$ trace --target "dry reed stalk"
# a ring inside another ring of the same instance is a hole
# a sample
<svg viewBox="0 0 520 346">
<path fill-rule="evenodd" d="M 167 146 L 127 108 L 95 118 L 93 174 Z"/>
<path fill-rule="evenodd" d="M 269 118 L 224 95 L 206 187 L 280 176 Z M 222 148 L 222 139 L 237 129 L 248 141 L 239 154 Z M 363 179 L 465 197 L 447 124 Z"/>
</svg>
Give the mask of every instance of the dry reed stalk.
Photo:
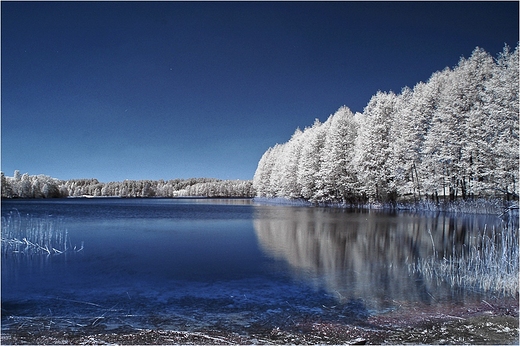
<svg viewBox="0 0 520 346">
<path fill-rule="evenodd" d="M 433 238 L 430 231 L 428 231 L 432 240 L 433 256 L 421 259 L 416 263 L 409 265 L 409 269 L 414 273 L 420 273 L 430 279 L 439 279 L 446 282 L 452 286 L 480 290 L 486 292 L 492 292 L 508 296 L 516 296 L 519 291 L 519 249 L 518 228 L 512 222 L 504 223 L 502 229 L 497 230 L 494 226 L 490 232 L 485 228 L 474 237 L 472 242 L 463 246 L 460 254 L 456 254 L 454 246 L 450 257 L 438 259 Z"/>
<path fill-rule="evenodd" d="M 17 212 L 12 212 L 7 216 L 2 218 L 2 236 L 1 240 L 2 246 L 1 251 L 3 255 L 8 256 L 14 254 L 23 254 L 27 255 L 42 254 L 49 256 L 52 255 L 58 255 L 69 252 L 71 249 L 75 252 L 83 251 L 84 245 L 83 241 L 79 250 L 76 246 L 72 249 L 68 230 L 63 228 L 61 220 L 49 217 L 45 218 L 40 218 L 29 216 L 23 217 Z"/>
</svg>

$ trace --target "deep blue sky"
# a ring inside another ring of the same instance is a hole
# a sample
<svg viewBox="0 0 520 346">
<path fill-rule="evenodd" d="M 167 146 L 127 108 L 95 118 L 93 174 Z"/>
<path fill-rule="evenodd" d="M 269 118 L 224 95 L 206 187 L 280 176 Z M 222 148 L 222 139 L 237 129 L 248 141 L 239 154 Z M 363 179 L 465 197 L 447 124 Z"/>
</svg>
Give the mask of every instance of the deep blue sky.
<svg viewBox="0 0 520 346">
<path fill-rule="evenodd" d="M 165 179 L 199 177 L 212 177 L 224 179 L 251 179 L 261 156 L 268 147 L 288 140 L 296 128 L 312 125 L 315 118 L 324 120 L 343 104 L 355 111 L 361 111 L 377 90 L 400 92 L 401 88 L 427 80 L 434 71 L 455 66 L 461 56 L 469 57 L 477 45 L 496 56 L 507 42 L 513 49 L 518 43 L 518 2 L 403 2 L 227 2 L 223 3 L 207 2 L 53 2 L 1 2 L 1 43 L 2 171 L 11 177 L 15 169 L 32 174 L 44 174 L 63 179 L 95 177 L 103 182 L 128 179 Z"/>
</svg>

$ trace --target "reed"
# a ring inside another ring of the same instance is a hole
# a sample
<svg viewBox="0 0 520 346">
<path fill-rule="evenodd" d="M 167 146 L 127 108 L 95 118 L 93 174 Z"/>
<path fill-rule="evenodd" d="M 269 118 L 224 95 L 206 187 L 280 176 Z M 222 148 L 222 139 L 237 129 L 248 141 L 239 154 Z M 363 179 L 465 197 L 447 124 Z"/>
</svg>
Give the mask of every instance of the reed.
<svg viewBox="0 0 520 346">
<path fill-rule="evenodd" d="M 500 229 L 493 227 L 489 229 L 485 227 L 472 237 L 458 250 L 453 245 L 451 254 L 444 254 L 440 257 L 433 244 L 433 255 L 428 258 L 424 258 L 408 266 L 413 273 L 418 273 L 431 280 L 441 280 L 452 286 L 505 296 L 518 297 L 519 291 L 519 232 L 517 223 L 510 220 L 504 220 Z"/>
<path fill-rule="evenodd" d="M 464 200 L 460 199 L 455 201 L 442 201 L 438 203 L 431 200 L 424 200 L 416 202 L 410 201 L 396 203 L 395 208 L 399 210 L 407 210 L 421 212 L 446 212 L 456 214 L 479 214 L 498 215 L 502 216 L 514 210 L 518 211 L 518 201 L 506 201 L 502 199 L 468 199 Z"/>
<path fill-rule="evenodd" d="M 72 246 L 68 230 L 64 228 L 60 219 L 50 217 L 40 218 L 28 215 L 23 217 L 16 211 L 2 217 L 1 252 L 3 256 L 11 256 L 16 254 L 31 255 L 39 254 L 50 255 L 57 255 L 69 252 L 78 252 L 83 250 L 83 241 L 80 247 Z"/>
</svg>

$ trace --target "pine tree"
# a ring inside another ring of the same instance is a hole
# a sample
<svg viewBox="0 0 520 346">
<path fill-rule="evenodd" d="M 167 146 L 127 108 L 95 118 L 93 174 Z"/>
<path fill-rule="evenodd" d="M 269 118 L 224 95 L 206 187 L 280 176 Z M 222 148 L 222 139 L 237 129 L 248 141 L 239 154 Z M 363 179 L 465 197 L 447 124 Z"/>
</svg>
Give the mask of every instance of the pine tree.
<svg viewBox="0 0 520 346">
<path fill-rule="evenodd" d="M 395 192 L 390 176 L 391 168 L 388 161 L 390 153 L 390 130 L 395 114 L 396 95 L 393 93 L 384 93 L 380 91 L 373 96 L 365 108 L 356 143 L 356 153 L 355 164 L 358 170 L 359 177 L 361 184 L 361 192 L 366 194 L 372 201 L 393 199 Z"/>
<path fill-rule="evenodd" d="M 459 179 L 463 198 L 477 194 L 485 190 L 487 184 L 481 184 L 488 179 L 486 171 L 486 167 L 491 165 L 492 149 L 490 140 L 493 136 L 493 127 L 488 126 L 489 115 L 486 109 L 486 100 L 489 99 L 488 93 L 493 91 L 488 88 L 489 82 L 493 78 L 494 63 L 493 59 L 488 53 L 477 47 L 469 59 L 461 61 L 454 72 L 458 77 L 459 85 L 463 85 L 463 91 L 468 103 L 467 115 L 465 117 L 465 122 L 462 127 L 463 129 L 461 140 L 463 144 L 461 156 L 461 167 Z"/>
<path fill-rule="evenodd" d="M 270 190 L 270 178 L 272 171 L 273 165 L 274 165 L 276 146 L 270 148 L 264 153 L 259 162 L 257 169 L 253 178 L 253 186 L 256 191 L 258 197 L 272 197 Z"/>
<path fill-rule="evenodd" d="M 519 171 L 518 167 L 519 161 L 519 115 L 520 111 L 519 102 L 519 46 L 512 53 L 507 45 L 502 52 L 498 57 L 492 77 L 486 84 L 487 91 L 485 102 L 485 112 L 487 116 L 485 125 L 490 131 L 489 145 L 490 151 L 489 163 L 485 168 L 486 176 L 489 183 L 489 187 L 500 193 L 504 193 L 509 197 L 519 197 Z"/>
<path fill-rule="evenodd" d="M 343 106 L 333 115 L 329 119 L 330 124 L 327 130 L 320 169 L 320 183 L 322 196 L 316 198 L 326 202 L 345 202 L 353 199 L 356 193 L 355 188 L 357 177 L 353 164 L 355 141 L 357 134 L 357 124 L 352 113 L 349 108 Z"/>
<path fill-rule="evenodd" d="M 280 183 L 281 187 L 279 196 L 283 197 L 292 198 L 292 199 L 301 197 L 301 188 L 298 184 L 298 170 L 302 148 L 305 137 L 302 131 L 298 127 L 297 129 L 289 141 L 285 146 L 283 162 L 283 173 L 280 179 Z"/>
<path fill-rule="evenodd" d="M 434 73 L 426 83 L 419 83 L 412 89 L 404 88 L 400 94 L 379 92 L 370 99 L 363 113 L 354 115 L 346 107 L 342 107 L 323 124 L 317 120 L 312 127 L 296 132 L 287 143 L 275 146 L 261 161 L 254 177 L 258 195 L 280 196 L 293 198 L 300 197 L 317 202 L 336 202 L 368 197 L 372 201 L 394 200 L 398 197 L 412 196 L 416 199 L 444 196 L 451 199 L 500 194 L 518 198 L 519 162 L 519 57 L 518 46 L 512 54 L 507 46 L 495 62 L 489 54 L 477 47 L 469 59 L 461 58 L 456 67 Z"/>
<path fill-rule="evenodd" d="M 320 194 L 316 185 L 317 177 L 319 173 L 321 152 L 324 144 L 325 134 L 324 128 L 319 120 L 317 118 L 313 126 L 304 130 L 304 139 L 298 169 L 297 183 L 301 188 L 301 196 L 306 199 L 311 199 Z"/>
</svg>

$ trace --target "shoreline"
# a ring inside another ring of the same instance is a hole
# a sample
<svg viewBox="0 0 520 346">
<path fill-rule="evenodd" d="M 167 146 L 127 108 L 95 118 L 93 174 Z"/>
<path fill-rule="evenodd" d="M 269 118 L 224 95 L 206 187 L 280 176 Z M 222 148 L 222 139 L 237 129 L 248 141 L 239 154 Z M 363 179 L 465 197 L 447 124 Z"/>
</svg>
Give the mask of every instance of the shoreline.
<svg viewBox="0 0 520 346">
<path fill-rule="evenodd" d="M 76 323 L 72 317 L 58 314 L 53 310 L 50 316 L 43 316 L 38 313 L 31 316 L 9 316 L 3 313 L 1 344 L 221 344 L 372 344 L 435 343 L 480 344 L 484 343 L 501 344 L 518 344 L 518 292 L 510 298 L 493 294 L 471 301 L 465 300 L 461 303 L 443 303 L 433 298 L 431 305 L 392 301 L 393 310 L 377 313 L 371 312 L 347 313 L 342 316 L 332 304 L 318 302 L 315 306 L 324 311 L 324 315 L 318 315 L 310 311 L 294 310 L 290 312 L 282 310 L 276 314 L 266 314 L 267 318 L 258 318 L 265 310 L 265 306 L 260 306 L 254 311 L 249 303 L 236 311 L 247 313 L 247 325 L 238 324 L 229 317 L 211 320 L 205 315 L 200 315 L 200 322 L 172 325 L 173 316 L 153 314 L 145 316 L 152 322 L 147 325 L 126 318 L 127 314 L 112 318 L 122 318 L 112 325 L 105 310 L 88 317 L 83 315 L 78 317 L 90 321 Z M 188 307 L 186 316 L 194 317 Z M 511 209 L 508 217 L 518 211 Z M 218 313 L 226 313 L 219 308 Z"/>
<path fill-rule="evenodd" d="M 510 298 L 494 298 L 466 305 L 445 304 L 440 306 L 424 306 L 419 309 L 409 309 L 405 307 L 388 313 L 369 316 L 365 319 L 355 319 L 348 321 L 331 321 L 309 316 L 294 316 L 284 321 L 272 321 L 268 324 L 254 324 L 241 328 L 226 327 L 220 328 L 211 327 L 181 330 L 137 328 L 128 325 L 109 330 L 101 323 L 74 331 L 52 327 L 52 323 L 48 324 L 49 328 L 17 328 L 12 331 L 2 331 L 1 343 L 5 345 L 18 344 L 183 344 L 207 345 L 212 344 L 257 344 L 261 345 L 276 344 L 406 344 L 518 344 L 519 328 L 519 310 L 518 299 Z"/>
<path fill-rule="evenodd" d="M 391 203 L 376 202 L 372 203 L 355 203 L 313 202 L 303 199 L 293 199 L 282 197 L 253 197 L 252 200 L 257 204 L 275 205 L 300 206 L 363 210 L 376 210 L 399 211 L 405 211 L 417 213 L 430 212 L 436 213 L 440 212 L 458 214 L 477 214 L 502 216 L 509 212 L 514 213 L 518 218 L 519 206 L 519 200 L 508 201 L 501 199 L 472 199 L 452 201 L 445 201 L 438 203 L 426 200 L 417 202 L 406 201 L 402 201 Z"/>
<path fill-rule="evenodd" d="M 156 196 L 104 196 L 82 195 L 80 196 L 72 196 L 48 198 L 40 197 L 27 198 L 15 197 L 1 197 L 1 201 L 34 200 L 74 200 L 97 199 L 119 200 L 164 199 L 206 199 L 210 200 L 225 199 L 246 199 L 258 204 L 273 205 L 312 207 L 331 208 L 361 210 L 372 210 L 405 211 L 417 213 L 428 212 L 438 213 L 439 212 L 457 214 L 471 214 L 494 215 L 501 216 L 511 213 L 518 217 L 520 200 L 512 200 L 508 201 L 500 198 L 483 198 L 436 202 L 425 200 L 415 202 L 404 200 L 392 202 L 353 203 L 339 202 L 313 202 L 302 198 L 243 196 L 174 196 L 170 197 Z"/>
</svg>

